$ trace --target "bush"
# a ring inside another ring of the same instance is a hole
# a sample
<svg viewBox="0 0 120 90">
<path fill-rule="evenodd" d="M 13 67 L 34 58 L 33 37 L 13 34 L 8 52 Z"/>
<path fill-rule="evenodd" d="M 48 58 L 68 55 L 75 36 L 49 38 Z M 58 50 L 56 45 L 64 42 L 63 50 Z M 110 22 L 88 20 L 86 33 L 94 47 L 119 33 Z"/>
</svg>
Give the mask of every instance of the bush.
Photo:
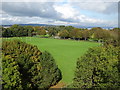
<svg viewBox="0 0 120 90">
<path fill-rule="evenodd" d="M 3 72 L 2 70 L 3 75 L 2 79 L 3 81 L 2 83 L 3 89 L 33 89 L 48 88 L 53 85 L 55 85 L 60 79 L 61 81 L 61 73 L 57 66 L 53 57 L 47 52 L 43 52 L 39 51 L 37 47 L 35 46 L 30 45 L 20 41 L 15 40 L 13 41 L 3 41 L 2 45 L 2 49 L 3 59 L 2 58 L 3 66 Z"/>
</svg>

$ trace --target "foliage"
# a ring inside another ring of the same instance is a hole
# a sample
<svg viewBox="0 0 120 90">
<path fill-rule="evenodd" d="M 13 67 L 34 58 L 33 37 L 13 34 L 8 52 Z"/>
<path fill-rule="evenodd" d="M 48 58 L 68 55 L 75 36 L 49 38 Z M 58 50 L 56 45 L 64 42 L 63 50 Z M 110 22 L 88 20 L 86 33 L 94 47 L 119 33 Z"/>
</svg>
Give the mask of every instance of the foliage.
<svg viewBox="0 0 120 90">
<path fill-rule="evenodd" d="M 3 60 L 2 58 L 3 64 L 3 79 L 2 77 L 3 82 L 2 87 L 6 89 L 13 88 L 18 89 L 16 88 L 31 89 L 48 88 L 52 85 L 56 84 L 61 78 L 61 73 L 57 66 L 56 66 L 55 62 L 53 58 L 49 53 L 45 52 L 42 53 L 36 46 L 33 46 L 17 40 L 12 40 L 14 41 L 3 41 L 2 46 Z"/>
<path fill-rule="evenodd" d="M 11 55 L 5 55 L 7 56 L 3 56 L 2 61 L 2 70 L 3 68 L 2 73 L 2 79 L 3 81 L 2 82 L 3 88 L 1 89 L 6 90 L 6 89 L 10 90 L 14 89 L 15 90 L 23 89 L 22 86 L 21 79 L 21 75 L 19 71 L 18 72 L 19 68 L 19 67 L 15 59 L 10 56 Z"/>
<path fill-rule="evenodd" d="M 28 31 L 26 32 L 27 34 L 27 36 L 33 36 L 33 34 L 34 30 L 32 26 L 24 26 L 24 30 Z"/>
<path fill-rule="evenodd" d="M 46 35 L 47 34 L 45 28 L 41 26 L 35 26 L 37 27 L 33 27 L 35 28 L 35 33 L 36 31 L 37 35 Z"/>
<path fill-rule="evenodd" d="M 9 29 L 5 28 L 2 27 L 2 37 L 11 37 L 12 35 L 11 36 L 12 33 Z"/>
<path fill-rule="evenodd" d="M 83 37 L 85 41 L 86 40 L 90 37 L 90 34 L 88 30 L 87 29 L 80 32 L 82 32 L 82 39 Z"/>
<path fill-rule="evenodd" d="M 99 27 L 95 27 L 97 28 L 92 28 L 90 32 L 91 34 L 91 38 L 101 40 L 99 39 L 108 40 L 106 39 L 110 38 L 110 34 L 109 31 L 103 29 Z"/>
<path fill-rule="evenodd" d="M 16 24 L 14 25 L 12 25 L 9 30 L 12 32 L 11 36 L 14 37 L 27 36 L 27 30 L 24 29 L 24 27 Z"/>
<path fill-rule="evenodd" d="M 33 28 L 30 26 L 21 26 L 16 24 L 14 25 L 13 25 L 9 28 L 2 28 L 2 37 L 15 37 L 28 36 L 32 36 Z"/>
<path fill-rule="evenodd" d="M 68 38 L 69 36 L 69 32 L 66 30 L 64 30 L 60 32 L 59 35 L 61 38 Z"/>
<path fill-rule="evenodd" d="M 109 31 L 110 35 L 109 39 L 106 40 L 104 44 L 106 47 L 108 44 L 112 45 L 116 47 L 116 46 L 120 46 L 120 35 L 119 37 L 120 33 L 120 28 L 115 28 L 111 30 L 110 29 L 110 33 Z"/>
<path fill-rule="evenodd" d="M 45 51 L 45 52 L 42 53 L 41 57 L 40 61 L 41 59 L 41 67 L 42 67 L 40 71 L 41 75 L 37 77 L 39 77 L 44 78 L 40 80 L 42 81 L 38 81 L 37 83 L 38 83 L 40 83 L 41 86 L 39 86 L 39 84 L 38 84 L 38 85 L 39 88 L 45 88 L 51 85 L 51 86 L 57 84 L 57 82 L 61 79 L 62 79 L 61 71 L 60 71 L 55 63 L 55 61 L 51 55 L 51 54 Z"/>
<path fill-rule="evenodd" d="M 79 38 L 79 30 L 78 29 L 74 29 L 70 31 L 70 37 L 74 39 Z"/>
<path fill-rule="evenodd" d="M 46 31 L 45 30 L 41 30 L 37 33 L 40 35 L 46 35 Z"/>
<path fill-rule="evenodd" d="M 49 30 L 48 33 L 50 36 L 55 36 L 57 33 L 57 31 L 53 29 L 54 30 Z"/>
<path fill-rule="evenodd" d="M 16 24 L 14 25 L 13 25 L 9 28 L 3 28 L 2 26 L 2 37 L 15 37 L 28 36 L 43 35 L 49 35 L 50 37 L 55 36 L 60 36 L 61 38 L 68 39 L 68 38 L 76 40 L 90 40 L 104 43 L 104 44 L 108 43 L 106 44 L 113 44 L 115 47 L 119 42 L 119 40 L 120 28 L 115 28 L 107 30 L 100 27 L 96 27 L 92 28 L 89 30 L 86 28 L 76 28 L 72 26 L 63 26 L 65 25 L 57 26 L 21 26 Z"/>
<path fill-rule="evenodd" d="M 119 48 L 118 47 L 109 46 L 109 47 L 105 48 L 107 47 L 98 47 L 89 49 L 89 50 L 85 55 L 78 59 L 75 73 L 75 77 L 73 81 L 73 85 L 72 83 L 71 87 L 80 88 L 118 88 L 120 84 L 120 78 L 119 65 L 120 65 L 118 57 L 119 55 L 119 50 L 118 52 Z"/>
</svg>

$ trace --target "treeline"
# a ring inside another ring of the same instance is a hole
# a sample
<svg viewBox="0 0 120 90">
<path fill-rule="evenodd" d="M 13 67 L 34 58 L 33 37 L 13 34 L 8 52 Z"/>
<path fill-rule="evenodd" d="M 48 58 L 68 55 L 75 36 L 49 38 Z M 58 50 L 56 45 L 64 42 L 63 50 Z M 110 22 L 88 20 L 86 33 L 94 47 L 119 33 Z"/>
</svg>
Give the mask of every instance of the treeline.
<svg viewBox="0 0 120 90">
<path fill-rule="evenodd" d="M 14 25 L 10 26 L 12 27 L 6 28 L 1 27 L 2 29 L 2 37 L 17 37 L 28 36 L 32 36 L 33 31 L 34 31 L 32 26 L 21 26 L 16 24 Z"/>
<path fill-rule="evenodd" d="M 106 30 L 99 27 L 95 27 L 97 28 L 93 28 L 89 30 L 87 29 L 80 29 L 76 28 L 69 30 L 63 30 L 58 33 L 61 38 L 66 39 L 71 38 L 69 39 L 80 40 L 84 40 L 95 41 L 100 42 L 111 41 L 109 42 L 113 41 L 117 42 L 115 41 L 118 40 L 120 33 L 120 28 L 115 28 L 111 30 Z"/>
<path fill-rule="evenodd" d="M 120 28 L 114 28 L 110 30 L 103 29 L 99 27 L 91 28 L 89 31 L 86 27 L 86 29 L 71 27 L 73 26 L 24 26 L 16 25 L 16 24 L 14 25 L 9 28 L 3 28 L 2 26 L 2 37 L 16 37 L 27 36 L 31 36 L 42 35 L 43 37 L 47 35 L 48 37 L 52 37 L 57 36 L 60 38 L 65 39 L 83 40 L 87 40 L 96 41 L 103 42 L 107 40 L 108 41 L 113 40 L 113 41 L 118 39 L 118 37 L 120 33 Z"/>
</svg>

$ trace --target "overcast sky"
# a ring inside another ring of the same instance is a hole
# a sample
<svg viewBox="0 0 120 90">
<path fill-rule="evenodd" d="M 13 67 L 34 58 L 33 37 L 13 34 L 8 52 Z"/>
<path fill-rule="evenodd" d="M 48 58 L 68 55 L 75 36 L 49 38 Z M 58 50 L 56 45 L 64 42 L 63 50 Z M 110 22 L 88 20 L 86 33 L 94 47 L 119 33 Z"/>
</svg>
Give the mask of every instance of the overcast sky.
<svg viewBox="0 0 120 90">
<path fill-rule="evenodd" d="M 2 21 L 0 24 L 46 24 L 65 25 L 73 25 L 90 26 L 94 26 L 109 27 L 109 26 L 113 27 L 117 27 L 118 25 L 118 0 L 107 1 L 101 0 L 96 1 L 86 0 L 79 0 L 79 2 L 76 0 L 77 1 L 70 0 L 66 0 L 50 2 L 50 0 L 45 0 L 34 2 L 29 0 L 25 1 L 22 0 L 20 3 L 18 0 L 16 2 L 14 1 L 9 2 L 5 0 L 1 3 L 2 4 L 2 8 L 0 9 L 0 13 L 2 13 L 2 18 L 1 16 L 0 21 Z"/>
</svg>

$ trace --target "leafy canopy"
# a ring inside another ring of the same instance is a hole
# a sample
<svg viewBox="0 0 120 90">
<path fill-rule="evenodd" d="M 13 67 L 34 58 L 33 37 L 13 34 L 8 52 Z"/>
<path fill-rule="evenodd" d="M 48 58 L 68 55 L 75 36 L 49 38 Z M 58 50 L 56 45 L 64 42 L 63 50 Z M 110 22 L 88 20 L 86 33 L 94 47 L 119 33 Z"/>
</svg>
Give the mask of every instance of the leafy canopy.
<svg viewBox="0 0 120 90">
<path fill-rule="evenodd" d="M 33 46 L 17 40 L 13 40 L 15 41 L 3 41 L 2 45 L 3 59 L 2 58 L 3 66 L 3 72 L 2 70 L 3 75 L 2 79 L 3 81 L 2 83 L 3 89 L 32 89 L 49 88 L 51 86 L 56 84 L 61 78 L 61 73 L 56 64 L 54 59 L 51 55 L 51 54 L 47 52 L 43 52 L 43 53 L 35 46 Z"/>
<path fill-rule="evenodd" d="M 118 57 L 119 55 L 119 49 L 118 47 L 109 46 L 109 47 L 105 48 L 107 47 L 98 47 L 89 49 L 87 53 L 85 55 L 78 59 L 75 73 L 75 77 L 73 81 L 72 87 L 83 88 L 118 88 L 120 85 L 120 69 L 119 67 L 120 65 Z"/>
</svg>

